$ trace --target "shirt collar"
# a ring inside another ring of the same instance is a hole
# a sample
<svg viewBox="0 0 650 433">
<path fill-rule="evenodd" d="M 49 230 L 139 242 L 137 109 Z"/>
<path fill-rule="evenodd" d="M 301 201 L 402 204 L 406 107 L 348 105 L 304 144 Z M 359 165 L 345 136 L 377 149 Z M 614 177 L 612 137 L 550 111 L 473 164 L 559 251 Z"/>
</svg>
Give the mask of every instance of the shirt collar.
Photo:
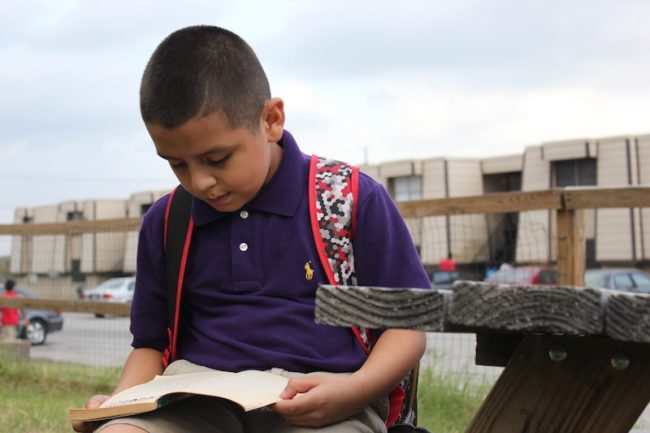
<svg viewBox="0 0 650 433">
<path fill-rule="evenodd" d="M 303 196 L 303 192 L 306 185 L 306 157 L 300 150 L 294 138 L 288 131 L 284 130 L 279 144 L 282 148 L 282 155 L 279 167 L 272 178 L 244 208 L 290 217 L 294 215 Z M 197 227 L 206 224 L 228 215 L 228 213 L 219 212 L 203 201 L 193 197 L 191 214 Z"/>
</svg>

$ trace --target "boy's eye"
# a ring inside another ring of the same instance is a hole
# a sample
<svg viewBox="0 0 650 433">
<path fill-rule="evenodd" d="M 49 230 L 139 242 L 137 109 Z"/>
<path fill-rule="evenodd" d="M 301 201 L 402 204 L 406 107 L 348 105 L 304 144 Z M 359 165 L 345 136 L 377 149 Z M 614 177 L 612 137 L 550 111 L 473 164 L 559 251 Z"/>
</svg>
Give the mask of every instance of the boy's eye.
<svg viewBox="0 0 650 433">
<path fill-rule="evenodd" d="M 229 156 L 229 155 L 225 157 L 220 159 L 213 159 L 207 158 L 206 161 L 209 165 L 219 167 L 217 166 L 222 166 L 227 160 Z"/>
<path fill-rule="evenodd" d="M 170 159 L 169 163 L 170 167 L 175 170 L 183 168 L 185 165 L 185 163 L 181 161 L 171 161 Z"/>
</svg>

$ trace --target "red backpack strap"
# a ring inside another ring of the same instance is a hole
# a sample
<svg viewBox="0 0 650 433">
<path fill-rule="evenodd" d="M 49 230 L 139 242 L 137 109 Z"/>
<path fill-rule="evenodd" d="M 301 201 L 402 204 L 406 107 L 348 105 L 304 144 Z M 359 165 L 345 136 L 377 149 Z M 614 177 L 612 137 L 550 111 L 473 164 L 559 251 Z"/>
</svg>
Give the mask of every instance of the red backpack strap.
<svg viewBox="0 0 650 433">
<path fill-rule="evenodd" d="M 309 188 L 309 201 L 312 232 L 319 257 L 329 283 L 333 285 L 357 285 L 352 239 L 356 222 L 356 208 L 358 192 L 358 168 L 342 162 L 312 155 L 310 163 Z M 352 330 L 366 352 L 370 351 L 373 342 L 370 333 L 362 328 L 353 327 Z"/>
<path fill-rule="evenodd" d="M 180 305 L 185 271 L 194 225 L 191 215 L 191 208 L 192 196 L 180 184 L 170 195 L 165 212 L 164 225 L 165 272 L 168 306 L 168 331 L 169 344 L 163 354 L 163 363 L 165 367 L 176 359 Z"/>
</svg>

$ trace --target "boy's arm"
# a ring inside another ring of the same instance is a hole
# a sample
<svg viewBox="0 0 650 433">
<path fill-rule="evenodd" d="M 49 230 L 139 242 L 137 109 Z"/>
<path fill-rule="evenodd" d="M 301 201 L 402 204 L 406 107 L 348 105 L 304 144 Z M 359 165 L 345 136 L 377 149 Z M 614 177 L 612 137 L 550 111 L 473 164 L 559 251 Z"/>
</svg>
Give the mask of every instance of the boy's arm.
<svg viewBox="0 0 650 433">
<path fill-rule="evenodd" d="M 283 416 L 289 423 L 302 426 L 317 427 L 338 422 L 357 413 L 391 390 L 419 361 L 426 347 L 426 338 L 424 333 L 418 331 L 391 329 L 385 331 L 380 337 L 366 361 L 358 371 L 349 376 L 309 375 L 291 379 L 281 395 L 284 400 L 275 404 L 274 410 Z M 300 398 L 294 398 L 299 394 Z"/>
<path fill-rule="evenodd" d="M 154 378 L 155 375 L 161 374 L 163 370 L 162 357 L 162 353 L 156 350 L 145 348 L 135 348 L 129 355 L 123 367 L 120 379 L 113 393 L 114 394 L 128 388 L 148 381 Z M 91 432 L 95 430 L 99 424 L 98 422 L 72 422 L 73 429 L 78 432 Z M 87 408 L 95 408 L 101 405 L 110 396 L 102 395 L 95 395 L 88 400 L 84 407 Z"/>
<path fill-rule="evenodd" d="M 123 367 L 121 377 L 113 393 L 114 394 L 130 387 L 147 382 L 153 379 L 155 375 L 162 374 L 164 368 L 162 362 L 162 353 L 156 350 L 147 348 L 137 348 L 132 350 Z"/>
</svg>

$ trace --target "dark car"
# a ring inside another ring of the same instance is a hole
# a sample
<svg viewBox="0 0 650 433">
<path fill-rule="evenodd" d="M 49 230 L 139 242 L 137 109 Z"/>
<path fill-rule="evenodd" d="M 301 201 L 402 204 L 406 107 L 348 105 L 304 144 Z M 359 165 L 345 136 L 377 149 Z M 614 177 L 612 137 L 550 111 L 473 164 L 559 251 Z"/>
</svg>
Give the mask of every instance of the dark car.
<svg viewBox="0 0 650 433">
<path fill-rule="evenodd" d="M 63 316 L 56 311 L 46 310 L 26 309 L 26 314 L 29 321 L 28 327 L 24 326 L 22 318 L 18 328 L 18 332 L 19 338 L 26 339 L 33 345 L 40 345 L 45 342 L 49 333 L 62 330 L 63 324 Z M 20 297 L 31 298 L 38 298 L 35 294 L 23 288 L 15 288 L 14 290 Z M 0 286 L 0 294 L 4 293 L 4 286 Z"/>
<path fill-rule="evenodd" d="M 632 268 L 623 268 L 619 269 L 613 268 L 605 268 L 601 269 L 590 269 L 585 272 L 585 287 L 601 288 L 638 293 L 646 293 L 650 294 L 650 274 L 641 270 Z"/>
</svg>

